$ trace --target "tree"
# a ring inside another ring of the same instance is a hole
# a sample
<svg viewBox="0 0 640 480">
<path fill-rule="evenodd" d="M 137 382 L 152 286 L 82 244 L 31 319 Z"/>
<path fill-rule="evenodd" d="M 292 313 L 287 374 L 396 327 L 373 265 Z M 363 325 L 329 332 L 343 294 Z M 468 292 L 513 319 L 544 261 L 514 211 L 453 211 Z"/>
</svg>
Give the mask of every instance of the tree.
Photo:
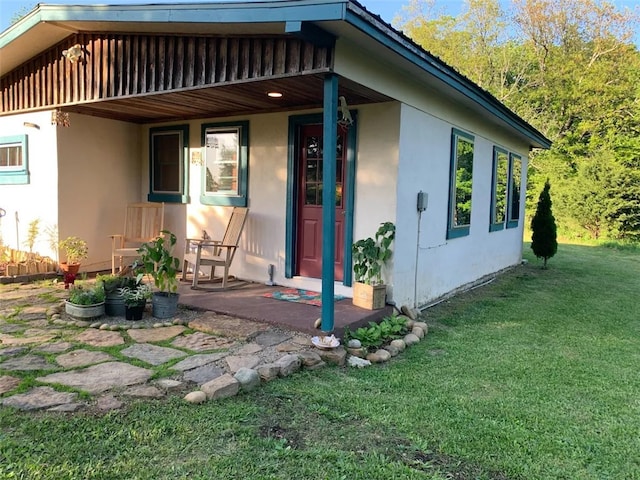
<svg viewBox="0 0 640 480">
<path fill-rule="evenodd" d="M 532 237 L 531 247 L 536 257 L 544 259 L 543 268 L 547 269 L 547 260 L 555 255 L 558 245 L 555 219 L 552 212 L 552 203 L 550 195 L 550 184 L 548 178 L 539 197 L 536 211 L 531 223 Z"/>
</svg>

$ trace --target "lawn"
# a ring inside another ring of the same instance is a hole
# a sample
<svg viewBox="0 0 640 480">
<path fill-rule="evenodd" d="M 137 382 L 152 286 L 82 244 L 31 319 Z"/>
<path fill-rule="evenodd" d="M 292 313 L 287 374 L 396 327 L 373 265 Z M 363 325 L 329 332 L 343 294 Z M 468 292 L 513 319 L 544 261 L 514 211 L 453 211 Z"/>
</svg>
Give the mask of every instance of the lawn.
<svg viewBox="0 0 640 480">
<path fill-rule="evenodd" d="M 128 410 L 105 415 L 22 413 L 0 407 L 0 478 L 49 479 L 418 479 L 545 479 L 640 479 L 640 316 L 637 304 L 640 287 L 640 251 L 562 244 L 546 270 L 524 249 L 530 263 L 510 271 L 489 284 L 432 307 L 423 314 L 431 327 L 427 339 L 384 365 L 361 370 L 328 368 L 272 382 L 255 392 L 198 406 L 188 405 L 180 399 L 138 402 Z"/>
</svg>

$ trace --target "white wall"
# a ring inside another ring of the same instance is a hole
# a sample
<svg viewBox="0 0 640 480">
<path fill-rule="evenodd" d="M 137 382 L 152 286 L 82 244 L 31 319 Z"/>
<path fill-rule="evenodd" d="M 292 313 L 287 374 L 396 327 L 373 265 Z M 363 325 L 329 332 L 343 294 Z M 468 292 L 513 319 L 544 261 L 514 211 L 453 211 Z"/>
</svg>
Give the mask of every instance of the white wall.
<svg viewBox="0 0 640 480">
<path fill-rule="evenodd" d="M 11 248 L 27 251 L 28 247 L 24 244 L 30 223 L 35 220 L 39 220 L 39 234 L 34 245 L 33 251 L 55 259 L 56 252 L 50 248 L 46 233 L 47 227 L 57 226 L 58 206 L 56 201 L 58 187 L 57 176 L 56 127 L 51 125 L 51 111 L 0 117 L 0 136 L 27 135 L 28 158 L 31 183 L 23 185 L 0 185 L 0 207 L 6 210 L 6 216 L 0 219 L 0 231 L 3 243 Z M 28 127 L 25 122 L 36 125 Z"/>
<path fill-rule="evenodd" d="M 144 201 L 139 188 L 144 178 L 148 183 L 148 173 L 143 175 L 140 157 L 141 127 L 135 124 L 83 115 L 70 114 L 70 127 L 57 127 L 59 172 L 58 182 L 59 234 L 61 239 L 71 236 L 77 236 L 87 240 L 90 257 L 82 262 L 81 271 L 97 271 L 111 268 L 111 241 L 108 235 L 122 233 L 124 222 L 125 208 L 128 203 Z"/>
</svg>

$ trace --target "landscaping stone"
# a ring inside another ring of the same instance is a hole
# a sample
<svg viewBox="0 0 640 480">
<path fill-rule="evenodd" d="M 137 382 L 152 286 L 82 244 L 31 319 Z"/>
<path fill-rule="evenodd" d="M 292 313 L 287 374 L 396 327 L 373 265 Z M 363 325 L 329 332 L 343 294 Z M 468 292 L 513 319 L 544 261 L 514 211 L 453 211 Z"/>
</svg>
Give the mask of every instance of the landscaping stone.
<svg viewBox="0 0 640 480">
<path fill-rule="evenodd" d="M 123 402 L 111 395 L 105 395 L 98 398 L 96 402 L 96 406 L 99 410 L 104 411 L 108 411 L 120 409 L 123 405 Z"/>
<path fill-rule="evenodd" d="M 240 384 L 235 378 L 228 374 L 226 374 L 211 381 L 206 383 L 201 386 L 202 391 L 207 395 L 207 399 L 219 399 L 234 396 L 239 392 Z"/>
<path fill-rule="evenodd" d="M 383 349 L 380 349 L 376 351 L 371 353 L 366 356 L 366 360 L 368 360 L 372 363 L 382 363 L 387 361 L 391 358 L 391 354 L 387 351 Z"/>
<path fill-rule="evenodd" d="M 121 333 L 117 332 L 112 332 L 104 330 L 88 329 L 74 337 L 75 341 L 96 347 L 107 347 L 121 345 L 125 343 Z"/>
<path fill-rule="evenodd" d="M 80 389 L 92 394 L 100 393 L 112 389 L 147 382 L 152 375 L 154 371 L 134 366 L 123 362 L 108 362 L 81 369 L 68 372 L 60 372 L 37 378 L 38 382 L 60 384 Z"/>
<path fill-rule="evenodd" d="M 361 341 L 357 339 L 352 339 L 348 341 L 347 346 L 348 348 L 357 349 L 361 348 Z"/>
<path fill-rule="evenodd" d="M 79 349 L 56 357 L 56 362 L 61 366 L 65 368 L 74 368 L 81 367 L 108 361 L 115 360 L 112 356 L 104 352 L 94 351 L 90 351 L 83 349 Z"/>
<path fill-rule="evenodd" d="M 136 358 L 155 366 L 163 364 L 174 359 L 183 357 L 187 355 L 185 352 L 175 349 L 148 344 L 135 344 L 121 351 L 121 354 L 132 358 Z"/>
<path fill-rule="evenodd" d="M 418 327 L 422 329 L 424 331 L 425 335 L 428 333 L 428 324 L 425 322 L 416 322 L 414 325 L 414 327 Z"/>
<path fill-rule="evenodd" d="M 62 404 L 54 407 L 48 408 L 47 411 L 52 412 L 72 413 L 77 411 L 85 407 L 86 405 L 82 403 L 65 403 L 67 404 Z"/>
<path fill-rule="evenodd" d="M 258 365 L 261 361 L 261 357 L 254 355 L 230 355 L 225 358 L 226 363 L 231 373 L 236 373 L 239 369 L 244 368 L 253 368 Z"/>
<path fill-rule="evenodd" d="M 127 330 L 128 335 L 135 341 L 139 343 L 149 343 L 165 341 L 175 337 L 181 334 L 185 330 L 185 326 L 173 326 L 157 329 L 147 329 Z"/>
<path fill-rule="evenodd" d="M 323 350 L 317 349 L 316 351 L 322 360 L 328 363 L 340 366 L 344 366 L 346 361 L 347 351 L 341 346 L 334 349 L 328 350 Z"/>
<path fill-rule="evenodd" d="M 25 371 L 48 370 L 57 370 L 57 366 L 49 364 L 43 356 L 29 354 L 23 356 L 10 358 L 1 363 L 0 366 L 3 370 L 14 371 Z"/>
<path fill-rule="evenodd" d="M 154 386 L 150 385 L 137 385 L 124 390 L 122 394 L 128 396 L 138 398 L 162 398 L 165 394 L 161 390 Z"/>
<path fill-rule="evenodd" d="M 415 321 L 417 319 L 418 313 L 417 311 L 410 307 L 409 306 L 403 305 L 401 309 L 402 314 L 406 316 L 410 319 Z"/>
<path fill-rule="evenodd" d="M 255 343 L 249 343 L 244 345 L 239 349 L 235 352 L 235 355 L 250 355 L 255 354 L 264 350 L 264 347 Z"/>
<path fill-rule="evenodd" d="M 173 346 L 199 352 L 214 350 L 229 349 L 235 344 L 235 341 L 226 338 L 214 336 L 201 332 L 197 332 L 176 338 L 172 343 Z"/>
<path fill-rule="evenodd" d="M 419 337 L 412 333 L 405 335 L 404 339 L 405 345 L 410 346 L 419 343 L 420 339 Z"/>
<path fill-rule="evenodd" d="M 249 368 L 241 368 L 235 373 L 234 377 L 240 384 L 240 388 L 244 391 L 249 391 L 253 390 L 258 387 L 261 383 L 261 377 L 257 371 Z"/>
<path fill-rule="evenodd" d="M 400 351 L 399 350 L 396 346 L 390 344 L 385 346 L 384 345 L 383 349 L 389 352 L 392 357 L 394 357 L 398 355 Z"/>
<path fill-rule="evenodd" d="M 390 345 L 398 349 L 399 353 L 405 350 L 406 348 L 406 344 L 404 340 L 400 339 L 395 339 L 390 342 Z"/>
<path fill-rule="evenodd" d="M 305 350 L 307 351 L 302 351 L 296 354 L 300 359 L 304 367 L 312 367 L 320 363 L 323 363 L 321 358 L 316 351 L 311 351 Z"/>
<path fill-rule="evenodd" d="M 0 395 L 10 391 L 17 387 L 21 382 L 20 378 L 15 377 L 8 375 L 2 375 L 0 378 Z"/>
<path fill-rule="evenodd" d="M 279 377 L 280 367 L 277 363 L 267 363 L 257 366 L 255 369 L 259 374 L 262 380 L 266 382 L 271 381 Z"/>
<path fill-rule="evenodd" d="M 292 336 L 273 330 L 268 331 L 264 332 L 255 337 L 254 342 L 260 345 L 265 346 L 273 346 L 284 342 L 290 339 Z"/>
<path fill-rule="evenodd" d="M 372 363 L 368 360 L 364 359 L 354 356 L 350 355 L 347 360 L 347 364 L 352 367 L 361 368 L 372 365 L 370 364 Z"/>
<path fill-rule="evenodd" d="M 28 349 L 27 347 L 8 347 L 10 348 L 5 348 L 1 350 L 0 351 L 0 357 L 9 357 L 19 355 L 29 350 Z"/>
<path fill-rule="evenodd" d="M 209 364 L 186 371 L 183 376 L 184 380 L 187 381 L 193 382 L 199 385 L 202 385 L 221 376 L 225 374 L 225 370 L 222 368 L 213 364 Z"/>
<path fill-rule="evenodd" d="M 63 392 L 58 392 L 50 387 L 43 386 L 41 387 L 36 387 L 23 394 L 19 394 L 5 398 L 1 401 L 4 406 L 13 407 L 22 410 L 32 410 L 48 408 L 59 405 L 73 402 L 77 396 L 77 393 Z"/>
<path fill-rule="evenodd" d="M 275 362 L 280 368 L 279 376 L 285 377 L 290 375 L 300 370 L 302 363 L 300 357 L 297 355 L 290 354 L 282 357 Z"/>
<path fill-rule="evenodd" d="M 424 336 L 425 334 L 423 329 L 419 327 L 414 325 L 414 326 L 412 329 L 411 333 L 418 337 L 420 339 L 424 338 Z"/>
<path fill-rule="evenodd" d="M 346 349 L 347 353 L 353 356 L 364 358 L 366 355 L 366 349 L 362 348 L 351 348 L 347 347 Z"/>
<path fill-rule="evenodd" d="M 204 403 L 207 399 L 207 395 L 202 391 L 195 391 L 187 394 L 183 399 L 189 403 L 195 404 L 199 404 Z"/>
<path fill-rule="evenodd" d="M 276 346 L 276 351 L 282 353 L 298 352 L 305 348 L 305 347 L 302 346 L 291 342 L 285 342 Z"/>
<path fill-rule="evenodd" d="M 155 383 L 158 387 L 167 392 L 171 392 L 176 391 L 182 388 L 185 384 L 181 381 L 170 379 L 160 379 Z"/>
<path fill-rule="evenodd" d="M 212 312 L 203 312 L 200 317 L 189 322 L 189 327 L 193 329 L 225 337 L 236 338 L 247 338 L 268 329 L 268 325 L 246 319 L 242 319 L 216 314 Z"/>
<path fill-rule="evenodd" d="M 171 369 L 181 371 L 185 371 L 190 370 L 204 366 L 213 363 L 223 358 L 228 355 L 222 351 L 222 353 L 204 354 L 197 354 L 189 357 L 177 363 L 171 367 Z"/>
<path fill-rule="evenodd" d="M 69 342 L 64 341 L 49 343 L 41 345 L 32 349 L 35 352 L 41 352 L 45 353 L 56 354 L 64 352 L 72 348 L 73 344 Z"/>
</svg>

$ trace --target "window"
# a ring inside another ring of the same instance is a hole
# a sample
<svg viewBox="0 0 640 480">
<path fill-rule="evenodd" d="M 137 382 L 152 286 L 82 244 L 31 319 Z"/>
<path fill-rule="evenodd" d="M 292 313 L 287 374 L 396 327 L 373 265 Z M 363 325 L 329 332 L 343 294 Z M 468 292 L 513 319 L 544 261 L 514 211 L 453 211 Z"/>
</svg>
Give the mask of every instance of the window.
<svg viewBox="0 0 640 480">
<path fill-rule="evenodd" d="M 521 194 L 520 190 L 522 175 L 522 162 L 520 157 L 514 154 L 510 154 L 510 181 L 508 199 L 509 197 L 508 210 L 507 228 L 513 228 L 518 226 L 520 211 L 520 200 Z"/>
<path fill-rule="evenodd" d="M 188 175 L 188 142 L 189 130 L 187 125 L 155 128 L 150 129 L 150 192 L 148 196 L 149 201 L 164 202 L 187 203 L 189 200 L 187 195 Z"/>
<path fill-rule="evenodd" d="M 472 184 L 473 162 L 474 137 L 458 130 L 454 129 L 452 133 L 452 142 L 449 197 L 448 226 L 447 239 L 468 235 L 470 230 L 471 212 Z"/>
<path fill-rule="evenodd" d="M 27 139 L 27 135 L 17 135 L 15 136 L 8 136 L 0 137 L 0 184 L 29 184 L 28 160 Z"/>
<path fill-rule="evenodd" d="M 509 155 L 508 152 L 498 147 L 494 147 L 493 158 L 492 192 L 491 205 L 490 232 L 504 229 L 507 212 L 508 192 Z"/>
<path fill-rule="evenodd" d="M 207 124 L 202 126 L 202 144 L 204 152 L 204 167 L 202 171 L 202 184 L 201 203 L 209 205 L 216 205 L 247 206 L 248 176 L 247 170 L 248 160 L 248 122 Z"/>
</svg>

